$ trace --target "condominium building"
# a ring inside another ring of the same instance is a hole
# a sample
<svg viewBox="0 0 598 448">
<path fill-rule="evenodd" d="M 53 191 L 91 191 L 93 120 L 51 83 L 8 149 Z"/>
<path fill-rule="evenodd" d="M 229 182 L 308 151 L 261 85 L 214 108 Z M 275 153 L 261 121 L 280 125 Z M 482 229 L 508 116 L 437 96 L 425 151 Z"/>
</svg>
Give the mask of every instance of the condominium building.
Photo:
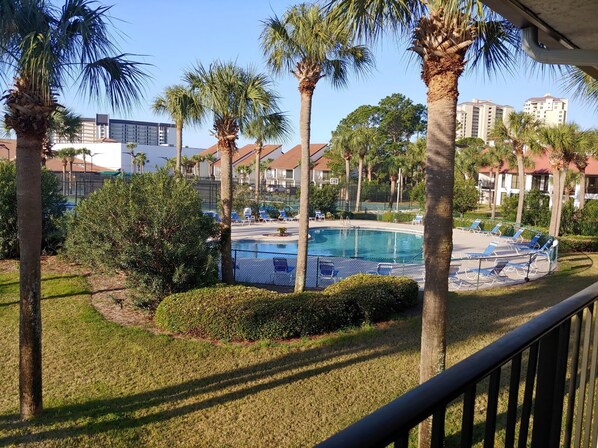
<svg viewBox="0 0 598 448">
<path fill-rule="evenodd" d="M 457 109 L 457 119 L 458 123 L 457 132 L 457 138 L 473 137 L 483 139 L 486 143 L 489 139 L 489 135 L 496 122 L 505 120 L 514 109 L 510 106 L 506 105 L 499 105 L 487 100 L 474 99 L 470 102 L 466 102 L 458 104 Z"/>
<path fill-rule="evenodd" d="M 524 112 L 531 114 L 538 120 L 549 126 L 563 124 L 567 121 L 568 103 L 568 99 L 554 97 L 548 93 L 541 97 L 529 98 L 524 105 Z"/>
<path fill-rule="evenodd" d="M 94 143 L 109 140 L 122 143 L 132 142 L 141 145 L 174 145 L 176 137 L 175 125 L 173 124 L 115 119 L 110 119 L 108 114 L 96 114 L 95 118 L 81 118 L 82 125 L 79 134 L 73 139 L 73 143 Z M 59 143 L 68 143 L 68 141 L 55 135 L 54 142 Z"/>
</svg>

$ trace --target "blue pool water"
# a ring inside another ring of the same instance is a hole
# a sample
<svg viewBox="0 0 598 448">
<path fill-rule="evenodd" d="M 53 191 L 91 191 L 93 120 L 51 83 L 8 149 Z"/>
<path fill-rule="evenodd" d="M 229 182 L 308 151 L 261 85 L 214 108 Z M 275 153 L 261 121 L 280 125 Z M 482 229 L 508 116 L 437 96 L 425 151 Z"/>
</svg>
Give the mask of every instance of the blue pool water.
<svg viewBox="0 0 598 448">
<path fill-rule="evenodd" d="M 354 258 L 383 262 L 421 262 L 422 242 L 422 235 L 389 231 L 353 228 L 349 229 L 313 229 L 309 231 L 310 237 L 308 247 L 308 255 Z M 273 253 L 292 255 L 297 255 L 297 241 L 283 243 L 249 240 L 238 240 L 233 242 L 233 249 L 237 249 L 237 258 L 271 258 Z"/>
</svg>

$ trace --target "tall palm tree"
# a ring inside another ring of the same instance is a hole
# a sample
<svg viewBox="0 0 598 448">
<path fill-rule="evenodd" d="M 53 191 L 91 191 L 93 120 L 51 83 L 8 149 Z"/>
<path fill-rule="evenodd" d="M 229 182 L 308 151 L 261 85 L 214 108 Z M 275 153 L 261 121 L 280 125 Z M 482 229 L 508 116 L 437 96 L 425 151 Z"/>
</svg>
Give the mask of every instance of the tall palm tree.
<svg viewBox="0 0 598 448">
<path fill-rule="evenodd" d="M 291 128 L 288 118 L 285 114 L 278 112 L 269 115 L 265 117 L 259 117 L 248 124 L 244 132 L 245 136 L 255 139 L 255 202 L 259 204 L 260 184 L 261 171 L 260 167 L 262 150 L 265 142 L 273 140 L 279 141 L 284 141 L 289 137 Z"/>
<path fill-rule="evenodd" d="M 176 161 L 175 172 L 178 176 L 181 172 L 182 140 L 183 126 L 194 122 L 200 120 L 203 115 L 200 104 L 195 96 L 186 86 L 176 85 L 175 86 L 167 87 L 162 95 L 155 98 L 152 107 L 155 113 L 167 114 L 175 121 L 176 131 Z"/>
<path fill-rule="evenodd" d="M 126 144 L 127 152 L 130 157 L 130 166 L 131 174 L 133 174 L 135 165 L 134 166 L 135 149 L 137 148 L 138 144 L 133 142 L 129 142 Z"/>
<path fill-rule="evenodd" d="M 333 132 L 331 141 L 332 149 L 343 158 L 345 165 L 345 200 L 348 205 L 350 198 L 349 189 L 350 183 L 351 161 L 353 157 L 354 148 L 352 144 L 352 140 L 351 129 L 346 126 L 340 126 Z"/>
<path fill-rule="evenodd" d="M 204 156 L 204 160 L 209 163 L 209 174 L 211 179 L 214 179 L 214 165 L 217 160 L 216 156 L 213 154 L 207 154 Z"/>
<path fill-rule="evenodd" d="M 565 92 L 569 93 L 582 102 L 586 103 L 591 108 L 598 112 L 598 80 L 587 74 L 577 67 L 573 66 L 568 66 L 566 69 L 566 73 L 562 80 L 562 85 L 564 88 Z"/>
<path fill-rule="evenodd" d="M 583 209 L 585 207 L 586 197 L 586 176 L 585 172 L 589 162 L 589 157 L 593 155 L 598 156 L 598 130 L 590 130 L 585 132 L 580 146 L 573 156 L 573 162 L 578 170 L 579 172 L 579 181 L 580 185 L 579 194 L 579 210 Z"/>
<path fill-rule="evenodd" d="M 566 181 L 567 173 L 570 163 L 574 160 L 576 152 L 583 146 L 584 135 L 577 124 L 571 123 L 548 127 L 542 127 L 539 131 L 539 140 L 544 145 L 544 149 L 548 157 L 553 177 L 553 186 L 551 216 L 549 228 L 549 233 L 554 236 L 559 236 L 562 208 L 562 200 Z"/>
<path fill-rule="evenodd" d="M 493 177 L 493 188 L 491 198 L 491 219 L 495 219 L 496 213 L 496 205 L 499 188 L 500 174 L 506 164 L 512 165 L 514 161 L 514 156 L 509 145 L 499 142 L 492 146 L 487 148 L 483 156 L 483 163 L 490 168 L 490 173 Z"/>
<path fill-rule="evenodd" d="M 221 185 L 222 219 L 221 241 L 222 255 L 222 280 L 228 284 L 234 282 L 232 265 L 231 218 L 233 189 L 232 176 L 232 154 L 237 150 L 236 141 L 240 133 L 244 132 L 247 124 L 257 118 L 280 112 L 277 103 L 278 98 L 272 89 L 272 83 L 265 75 L 241 68 L 231 63 L 215 62 L 207 68 L 201 65 L 185 74 L 185 80 L 189 83 L 202 107 L 203 119 L 213 122 L 214 135 L 218 140 L 218 149 L 221 154 Z"/>
<path fill-rule="evenodd" d="M 70 80 L 76 80 L 84 93 L 97 98 L 105 90 L 111 105 L 126 108 L 139 100 L 145 79 L 139 64 L 128 60 L 129 55 L 119 53 L 109 32 L 109 7 L 101 6 L 90 0 L 66 1 L 61 9 L 53 2 L 38 0 L 1 0 L 0 5 L 0 70 L 3 74 L 0 81 L 12 80 L 6 94 L 2 98 L 6 108 L 5 124 L 16 133 L 17 141 L 17 208 L 20 249 L 20 414 L 25 420 L 42 414 L 41 315 L 40 311 L 41 189 L 41 155 L 49 124 L 49 118 L 58 106 L 58 96 L 64 87 L 70 87 Z"/>
<path fill-rule="evenodd" d="M 134 163 L 137 168 L 137 172 L 140 173 L 144 173 L 144 167 L 148 162 L 147 154 L 143 152 L 139 152 L 135 155 L 134 159 Z"/>
<path fill-rule="evenodd" d="M 516 220 L 517 224 L 522 222 L 525 191 L 525 175 L 524 156 L 526 148 L 533 152 L 538 152 L 539 148 L 537 141 L 537 134 L 541 124 L 534 116 L 524 112 L 513 112 L 506 118 L 506 123 L 502 121 L 498 121 L 491 132 L 492 138 L 500 142 L 508 143 L 511 147 L 512 152 L 516 157 L 518 177 L 519 194 Z"/>
<path fill-rule="evenodd" d="M 199 177 L 200 173 L 200 165 L 205 161 L 205 157 L 200 155 L 201 154 L 195 154 L 190 158 L 193 163 L 193 172 L 195 177 Z"/>
<path fill-rule="evenodd" d="M 444 369 L 446 349 L 446 306 L 448 295 L 448 275 L 452 250 L 452 221 L 457 97 L 459 78 L 467 66 L 483 65 L 491 71 L 502 67 L 513 68 L 511 55 L 519 51 L 519 34 L 515 27 L 491 13 L 479 0 L 411 0 L 333 0 L 334 14 L 348 19 L 360 32 L 372 38 L 380 37 L 384 31 L 396 31 L 411 38 L 410 49 L 418 55 L 422 70 L 422 78 L 428 89 L 427 96 L 428 113 L 426 179 L 426 207 L 424 225 L 424 260 L 426 276 L 423 311 L 422 348 L 420 379 L 425 381 Z M 430 426 L 425 424 L 419 439 L 424 446 L 430 443 Z"/>
<path fill-rule="evenodd" d="M 63 194 L 66 194 L 67 169 L 69 157 L 70 157 L 70 153 L 69 148 L 66 148 L 51 152 L 53 157 L 61 159 L 63 167 L 63 174 L 62 178 L 63 184 L 62 188 L 63 190 Z"/>
<path fill-rule="evenodd" d="M 355 145 L 358 158 L 358 181 L 356 197 L 355 212 L 359 212 L 360 208 L 364 164 L 364 160 L 366 156 L 370 151 L 370 148 L 375 144 L 376 138 L 376 133 L 374 128 L 360 126 L 353 130 L 353 144 Z"/>
<path fill-rule="evenodd" d="M 92 152 L 87 148 L 79 148 L 77 151 L 78 155 L 81 155 L 82 158 L 84 163 L 84 172 L 87 173 L 87 166 L 86 159 L 89 155 L 90 158 L 92 156 Z"/>
<path fill-rule="evenodd" d="M 50 116 L 48 127 L 47 136 L 43 143 L 42 158 L 42 166 L 45 166 L 46 159 L 52 157 L 52 147 L 54 143 L 54 138 L 57 137 L 70 143 L 73 143 L 78 138 L 82 126 L 81 117 L 70 110 L 62 106 L 57 106 Z"/>
<path fill-rule="evenodd" d="M 319 80 L 324 77 L 328 78 L 334 86 L 340 87 L 346 84 L 350 67 L 360 73 L 366 72 L 372 65 L 372 56 L 365 46 L 354 44 L 354 34 L 344 20 L 326 15 L 318 5 L 301 4 L 290 8 L 281 18 L 275 16 L 265 21 L 261 39 L 261 44 L 270 67 L 275 73 L 290 72 L 298 79 L 301 99 L 300 121 L 301 159 L 303 167 L 309 167 L 310 130 L 312 99 L 315 87 Z M 309 222 L 309 187 L 310 183 L 309 170 L 301 169 L 300 210 L 298 251 L 295 284 L 295 292 L 304 291 L 307 266 L 307 253 Z"/>
</svg>

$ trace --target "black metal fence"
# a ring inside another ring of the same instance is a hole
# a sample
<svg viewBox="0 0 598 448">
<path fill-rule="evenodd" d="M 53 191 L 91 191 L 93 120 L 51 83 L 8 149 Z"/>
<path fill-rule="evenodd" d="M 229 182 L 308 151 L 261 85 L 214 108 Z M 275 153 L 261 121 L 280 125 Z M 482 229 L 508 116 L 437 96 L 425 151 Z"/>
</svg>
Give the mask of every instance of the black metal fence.
<svg viewBox="0 0 598 448">
<path fill-rule="evenodd" d="M 321 443 L 319 447 L 403 447 L 416 446 L 418 424 L 427 419 L 431 419 L 431 447 L 455 446 L 464 447 L 478 446 L 530 447 L 596 447 L 598 442 L 598 389 L 596 385 L 598 364 L 598 282 L 562 302 L 480 351 Z"/>
</svg>

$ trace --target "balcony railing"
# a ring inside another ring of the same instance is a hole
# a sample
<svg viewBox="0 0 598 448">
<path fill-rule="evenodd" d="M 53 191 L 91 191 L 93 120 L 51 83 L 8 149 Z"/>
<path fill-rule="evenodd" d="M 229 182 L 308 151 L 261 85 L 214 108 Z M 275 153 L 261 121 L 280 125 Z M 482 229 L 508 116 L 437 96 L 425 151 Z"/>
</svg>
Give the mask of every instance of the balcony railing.
<svg viewBox="0 0 598 448">
<path fill-rule="evenodd" d="M 319 447 L 383 447 L 393 445 L 397 447 L 416 446 L 418 424 L 431 417 L 432 432 L 431 447 L 456 446 L 463 447 L 480 446 L 489 447 L 499 446 L 510 447 L 596 447 L 598 440 L 598 401 L 597 397 L 598 341 L 598 282 L 562 302 L 478 352 L 424 383 L 321 443 Z"/>
</svg>

